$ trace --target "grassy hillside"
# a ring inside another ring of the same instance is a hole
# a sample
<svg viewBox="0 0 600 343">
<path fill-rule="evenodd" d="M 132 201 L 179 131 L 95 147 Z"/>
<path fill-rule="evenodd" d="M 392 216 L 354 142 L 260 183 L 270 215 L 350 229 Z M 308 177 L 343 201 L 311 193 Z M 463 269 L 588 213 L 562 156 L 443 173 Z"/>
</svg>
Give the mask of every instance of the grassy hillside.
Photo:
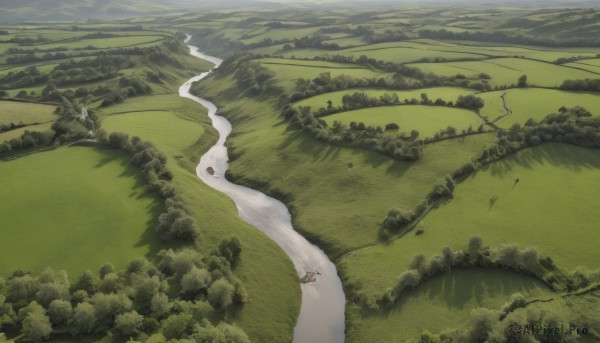
<svg viewBox="0 0 600 343">
<path fill-rule="evenodd" d="M 347 277 L 360 285 L 361 293 L 372 297 L 395 282 L 396 275 L 389 272 L 406 270 L 414 255 L 421 253 L 431 256 L 440 252 L 444 247 L 463 248 L 470 236 L 477 235 L 482 237 L 486 245 L 496 247 L 502 244 L 517 243 L 524 247 L 534 246 L 543 254 L 551 256 L 557 264 L 571 270 L 579 265 L 593 269 L 597 267 L 595 243 L 598 239 L 594 224 L 599 219 L 595 210 L 599 205 L 593 194 L 585 190 L 597 188 L 598 181 L 595 176 L 600 165 L 600 152 L 593 150 L 555 144 L 549 144 L 523 151 L 493 164 L 469 177 L 457 186 L 455 196 L 430 212 L 422 221 L 424 234 L 420 236 L 409 234 L 389 244 L 354 252 L 344 257 L 341 264 L 347 272 Z M 521 181 L 513 187 L 516 177 Z M 587 237 L 582 240 L 575 237 Z"/>
<path fill-rule="evenodd" d="M 21 123 L 26 124 L 32 124 L 52 121 L 57 118 L 54 114 L 55 107 L 50 105 L 27 103 L 4 101 L 0 101 L 0 125 L 13 123 L 17 124 Z"/>
<path fill-rule="evenodd" d="M 65 147 L 53 151 L 35 154 L 12 161 L 0 163 L 0 172 L 8 182 L 0 195 L 0 214 L 3 219 L 2 239 L 0 243 L 0 275 L 5 276 L 17 269 L 39 272 L 48 266 L 65 270 L 74 278 L 86 269 L 97 270 L 106 262 L 111 262 L 119 269 L 124 267 L 129 260 L 139 256 L 151 257 L 161 245 L 151 227 L 159 214 L 161 203 L 147 193 L 140 176 L 119 153 L 85 147 Z"/>
<path fill-rule="evenodd" d="M 506 96 L 507 106 L 513 113 L 503 118 L 494 124 L 504 128 L 509 128 L 516 123 L 523 124 L 529 119 L 533 119 L 539 121 L 547 115 L 551 113 L 556 113 L 560 107 L 570 108 L 576 106 L 582 106 L 594 114 L 600 114 L 600 95 L 595 93 L 575 92 L 568 92 L 557 90 L 529 88 L 531 89 L 511 89 L 506 91 Z M 505 91 L 496 91 L 477 94 L 485 101 L 485 105 L 481 112 L 482 116 L 487 116 L 490 121 L 505 113 L 501 96 Z"/>
<path fill-rule="evenodd" d="M 202 232 L 202 250 L 211 251 L 225 237 L 236 236 L 241 240 L 243 248 L 241 262 L 234 272 L 241 279 L 248 293 L 248 299 L 243 310 L 233 315 L 232 319 L 248 334 L 253 341 L 290 342 L 300 306 L 300 288 L 294 267 L 283 251 L 263 233 L 241 221 L 234 205 L 226 196 L 203 184 L 195 175 L 195 168 L 201 155 L 216 139 L 216 135 L 209 122 L 205 109 L 190 100 L 174 95 L 140 98 L 125 104 L 108 108 L 100 112 L 103 126 L 107 131 L 122 131 L 152 142 L 169 157 L 168 165 L 175 175 L 175 184 L 181 195 L 198 221 Z M 264 282 L 267 274 L 269 281 Z"/>
</svg>

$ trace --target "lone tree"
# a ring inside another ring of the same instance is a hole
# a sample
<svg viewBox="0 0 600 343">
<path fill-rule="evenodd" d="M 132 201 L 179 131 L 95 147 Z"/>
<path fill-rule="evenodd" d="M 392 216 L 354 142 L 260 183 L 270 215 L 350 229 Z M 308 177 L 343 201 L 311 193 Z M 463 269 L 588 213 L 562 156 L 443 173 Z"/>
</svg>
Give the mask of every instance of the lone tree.
<svg viewBox="0 0 600 343">
<path fill-rule="evenodd" d="M 484 107 L 484 100 L 481 98 L 471 94 L 464 96 L 463 95 L 459 96 L 456 102 L 456 107 L 459 107 L 472 110 L 477 111 Z"/>
<path fill-rule="evenodd" d="M 522 75 L 518 80 L 518 87 L 527 87 L 528 85 L 527 81 L 528 79 L 527 75 Z"/>
</svg>

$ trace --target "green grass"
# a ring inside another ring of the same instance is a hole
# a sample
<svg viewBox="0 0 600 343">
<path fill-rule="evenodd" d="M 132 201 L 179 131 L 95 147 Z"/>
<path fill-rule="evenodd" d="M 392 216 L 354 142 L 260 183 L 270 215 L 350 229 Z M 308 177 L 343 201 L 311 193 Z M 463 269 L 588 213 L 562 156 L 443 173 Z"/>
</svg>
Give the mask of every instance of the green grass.
<svg viewBox="0 0 600 343">
<path fill-rule="evenodd" d="M 374 89 L 364 88 L 345 90 L 317 95 L 304 100 L 299 101 L 294 105 L 301 106 L 311 106 L 312 110 L 315 111 L 322 107 L 327 107 L 327 101 L 331 100 L 334 106 L 341 106 L 343 96 L 347 94 L 351 95 L 356 92 L 365 92 L 370 97 L 380 97 L 385 94 L 395 93 L 402 102 L 406 99 L 410 100 L 414 98 L 420 101 L 422 93 L 426 93 L 431 100 L 434 101 L 438 98 L 448 101 L 455 102 L 460 95 L 472 94 L 473 90 L 465 88 L 455 87 L 435 87 L 431 88 L 425 88 L 419 89 L 398 91 L 379 89 Z"/>
<path fill-rule="evenodd" d="M 424 330 L 435 332 L 454 329 L 459 327 L 468 328 L 471 311 L 475 308 L 482 307 L 497 310 L 515 293 L 522 293 L 526 298 L 549 297 L 554 294 L 541 282 L 529 277 L 502 270 L 490 270 L 473 269 L 469 270 L 456 270 L 448 274 L 441 275 L 425 282 L 415 290 L 403 296 L 398 305 L 388 312 L 380 313 L 353 306 L 348 309 L 349 320 L 353 324 L 347 334 L 346 341 L 350 343 L 355 342 L 419 342 L 419 334 Z M 392 274 L 398 274 L 392 270 L 388 270 Z"/>
<path fill-rule="evenodd" d="M 129 260 L 139 256 L 149 256 L 157 251 L 159 244 L 153 230 L 161 203 L 145 191 L 142 178 L 119 153 L 84 147 L 66 147 L 47 152 L 34 154 L 11 161 L 0 163 L 0 173 L 3 179 L 11 181 L 4 183 L 0 195 L 0 216 L 2 220 L 2 239 L 0 243 L 0 274 L 5 276 L 17 269 L 39 272 L 47 266 L 66 270 L 72 279 L 86 269 L 97 271 L 104 262 L 110 261 L 120 270 Z"/>
<path fill-rule="evenodd" d="M 600 188 L 600 180 L 597 176 L 600 165 L 600 151 L 559 144 L 546 144 L 516 153 L 479 171 L 457 185 L 453 198 L 429 213 L 422 221 L 425 231 L 423 235 L 417 236 L 411 233 L 387 245 L 383 245 L 352 253 L 342 259 L 342 264 L 347 273 L 348 278 L 361 285 L 361 293 L 372 297 L 394 284 L 395 276 L 390 274 L 390 270 L 406 270 L 413 256 L 422 252 L 427 256 L 437 255 L 446 246 L 463 249 L 471 236 L 480 235 L 486 245 L 493 247 L 508 243 L 516 243 L 523 247 L 535 246 L 541 254 L 551 256 L 558 265 L 570 269 L 581 265 L 592 269 L 596 268 L 600 253 L 596 246 L 600 236 L 596 223 L 600 220 L 600 201 L 591 190 Z M 513 188 L 514 179 L 518 177 L 521 181 Z M 497 201 L 491 206 L 490 199 L 495 197 Z"/>
<path fill-rule="evenodd" d="M 455 62 L 439 63 L 420 63 L 410 64 L 410 66 L 418 68 L 425 72 L 431 72 L 438 75 L 447 76 L 452 76 L 458 74 L 462 74 L 470 78 L 477 78 L 478 73 L 486 73 L 491 76 L 490 85 L 507 85 L 516 84 L 519 77 L 525 73 L 528 77 L 528 84 L 546 87 L 557 87 L 565 80 L 572 79 L 598 78 L 598 74 L 593 73 L 555 64 L 516 58 L 501 58 L 484 61 Z"/>
<path fill-rule="evenodd" d="M 397 123 L 400 127 L 400 132 L 409 132 L 412 130 L 418 130 L 421 138 L 432 137 L 441 129 L 445 129 L 449 126 L 456 128 L 459 132 L 470 127 L 475 130 L 484 122 L 475 114 L 468 110 L 451 107 L 418 105 L 396 105 L 362 109 L 338 113 L 326 116 L 322 118 L 330 125 L 335 121 L 340 121 L 347 125 L 353 122 L 363 122 L 367 125 L 371 125 L 384 127 L 389 123 Z"/>
<path fill-rule="evenodd" d="M 18 124 L 19 123 L 28 124 L 48 122 L 56 119 L 56 115 L 54 114 L 55 106 L 42 104 L 29 103 L 5 101 L 0 101 L 0 125 L 12 123 Z"/>
<path fill-rule="evenodd" d="M 578 62 L 568 63 L 565 65 L 577 68 L 583 69 L 600 74 L 600 59 L 592 59 L 588 60 L 583 60 Z"/>
<path fill-rule="evenodd" d="M 224 100 L 232 81 L 227 78 L 221 79 L 211 78 L 205 87 L 195 88 L 201 93 L 216 97 L 222 108 L 234 122 L 234 133 L 228 140 L 236 153 L 242 155 L 231 164 L 231 173 L 244 177 L 240 181 L 250 180 L 266 182 L 268 190 L 280 190 L 291 194 L 294 199 L 288 203 L 298 210 L 295 220 L 298 227 L 315 237 L 319 237 L 330 248 L 333 255 L 378 241 L 378 231 L 388 209 L 395 207 L 413 209 L 431 189 L 434 182 L 470 160 L 495 139 L 493 135 L 477 135 L 462 139 L 449 140 L 426 146 L 423 159 L 414 163 L 396 161 L 376 153 L 361 149 L 342 148 L 321 143 L 283 122 L 266 102 L 244 99 L 233 102 Z M 349 162 L 355 166 L 350 172 L 346 167 Z"/>
<path fill-rule="evenodd" d="M 557 90 L 532 88 L 527 88 L 523 89 L 510 89 L 506 91 L 506 96 L 507 106 L 513 113 L 503 118 L 494 124 L 507 129 L 515 123 L 524 124 L 528 119 L 532 118 L 539 121 L 549 114 L 558 112 L 558 109 L 563 106 L 570 108 L 576 106 L 582 106 L 591 112 L 596 115 L 600 115 L 600 94 L 595 93 L 573 92 L 569 92 Z M 498 116 L 505 113 L 501 98 L 500 97 L 505 91 L 497 91 L 478 94 L 478 96 L 484 99 L 485 105 L 481 112 L 482 116 L 487 116 L 489 120 L 493 120 Z"/>
<path fill-rule="evenodd" d="M 359 65 L 345 64 L 320 61 L 310 61 L 286 59 L 267 59 L 265 63 L 260 58 L 257 62 L 261 63 L 277 74 L 275 78 L 279 86 L 288 91 L 293 91 L 296 86 L 296 81 L 300 78 L 309 79 L 313 79 L 317 77 L 322 73 L 329 72 L 333 78 L 340 75 L 347 75 L 356 78 L 375 78 L 391 76 L 391 73 L 380 72 L 367 69 Z"/>
<path fill-rule="evenodd" d="M 194 173 L 201 154 L 216 141 L 216 134 L 209 124 L 205 109 L 190 100 L 181 98 L 176 95 L 143 97 L 104 109 L 98 113 L 103 117 L 102 126 L 109 131 L 122 131 L 153 142 L 159 149 L 167 154 L 169 168 L 173 171 L 175 186 L 198 221 L 202 232 L 202 249 L 208 252 L 215 248 L 222 238 L 235 235 L 241 240 L 243 247 L 241 262 L 234 272 L 242 280 L 248 293 L 248 300 L 241 312 L 234 315 L 232 320 L 242 327 L 254 342 L 290 342 L 299 311 L 301 298 L 298 278 L 291 262 L 282 250 L 268 237 L 256 229 L 242 222 L 232 201 L 224 195 L 203 184 Z M 111 115 L 109 113 L 119 113 L 125 110 L 133 112 Z"/>
<path fill-rule="evenodd" d="M 399 63 L 406 63 L 418 61 L 422 59 L 436 59 L 436 58 L 448 60 L 473 59 L 482 59 L 487 57 L 482 55 L 467 53 L 443 51 L 430 50 L 426 48 L 401 47 L 379 48 L 372 48 L 372 46 L 365 46 L 367 47 L 354 48 L 350 51 L 346 53 L 357 58 L 363 55 L 388 62 Z"/>
<path fill-rule="evenodd" d="M 256 43 L 261 41 L 264 39 L 269 38 L 273 40 L 292 40 L 295 38 L 299 38 L 311 35 L 317 31 L 319 27 L 307 27 L 303 28 L 299 28 L 271 29 L 264 33 L 259 34 L 247 39 L 241 40 L 242 43 L 247 44 Z"/>
</svg>

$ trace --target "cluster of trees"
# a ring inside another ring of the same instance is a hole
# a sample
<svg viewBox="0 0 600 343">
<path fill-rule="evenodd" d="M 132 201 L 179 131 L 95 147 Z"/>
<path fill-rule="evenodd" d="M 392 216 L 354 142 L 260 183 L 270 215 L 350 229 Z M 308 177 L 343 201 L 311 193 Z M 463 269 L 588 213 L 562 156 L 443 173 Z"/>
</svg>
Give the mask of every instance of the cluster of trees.
<svg viewBox="0 0 600 343">
<path fill-rule="evenodd" d="M 54 140 L 54 132 L 49 130 L 41 132 L 33 131 L 26 130 L 20 137 L 16 137 L 4 142 L 0 144 L 0 154 L 7 153 L 11 151 L 27 149 L 32 148 L 38 146 L 46 146 L 51 144 Z"/>
<path fill-rule="evenodd" d="M 39 35 L 35 38 L 18 36 L 14 36 L 14 37 L 4 42 L 7 43 L 13 43 L 18 44 L 22 46 L 26 46 L 31 45 L 48 42 L 51 40 L 40 35 Z"/>
<path fill-rule="evenodd" d="M 310 111 L 310 107 L 306 107 L 294 108 L 286 105 L 281 115 L 285 119 L 311 133 L 316 139 L 336 145 L 359 147 L 375 151 L 399 160 L 415 161 L 422 157 L 422 143 L 416 137 L 403 135 L 384 135 L 381 127 L 366 126 L 357 124 L 356 126 L 348 127 L 340 122 L 335 120 L 330 128 L 326 122 L 315 117 Z"/>
<path fill-rule="evenodd" d="M 57 85 L 73 85 L 98 81 L 111 79 L 117 76 L 119 71 L 115 66 L 101 66 L 96 68 L 90 67 L 66 69 L 56 69 L 51 72 L 49 76 L 50 81 Z"/>
<path fill-rule="evenodd" d="M 0 278 L 0 332 L 19 332 L 24 340 L 37 342 L 68 334 L 78 337 L 89 335 L 111 335 L 123 341 L 130 339 L 145 341 L 202 342 L 249 343 L 247 335 L 238 327 L 222 322 L 215 326 L 211 322 L 222 320 L 227 311 L 243 305 L 247 297 L 246 292 L 239 280 L 232 274 L 231 255 L 222 255 L 218 249 L 206 257 L 190 247 L 176 251 L 164 249 L 158 253 L 155 266 L 143 258 L 132 260 L 123 271 L 118 272 L 110 262 L 102 266 L 98 275 L 86 270 L 71 285 L 66 272 L 47 268 L 36 277 L 25 271 L 16 271 L 6 280 Z M 230 239 L 222 241 L 221 245 L 229 246 Z"/>
<path fill-rule="evenodd" d="M 145 81 L 141 80 L 136 76 L 122 76 L 119 80 L 118 86 L 121 87 L 116 90 L 111 90 L 110 93 L 103 95 L 104 100 L 101 105 L 104 106 L 108 106 L 112 105 L 116 103 L 120 103 L 127 99 L 127 98 L 141 95 L 150 94 L 152 93 L 152 89 Z"/>
<path fill-rule="evenodd" d="M 478 111 L 484 107 L 484 100 L 481 98 L 471 94 L 462 96 L 464 95 L 459 96 L 456 102 L 456 107 L 457 107 L 463 108 L 479 112 Z"/>
<path fill-rule="evenodd" d="M 480 31 L 474 32 L 469 31 L 459 32 L 448 31 L 444 29 L 438 30 L 433 30 L 425 29 L 419 31 L 419 37 L 424 38 L 452 40 L 483 41 L 488 42 L 495 42 L 516 44 L 549 46 L 560 47 L 583 47 L 596 46 L 600 45 L 600 40 L 596 37 L 590 37 L 578 36 L 562 40 L 549 36 L 533 36 L 509 33 L 497 31 L 493 32 L 484 32 Z"/>
<path fill-rule="evenodd" d="M 268 81 L 274 77 L 275 73 L 263 66 L 259 63 L 250 61 L 246 61 L 240 65 L 235 74 L 236 80 L 239 87 L 244 90 L 243 94 L 249 96 L 256 96 L 264 93 L 272 89 L 272 85 Z"/>
<path fill-rule="evenodd" d="M 43 74 L 39 71 L 37 67 L 33 66 L 30 66 L 18 72 L 14 72 L 12 71 L 3 76 L 0 80 L 0 89 L 5 89 L 3 90 L 11 89 L 28 87 L 47 82 L 48 80 L 48 76 Z"/>
<path fill-rule="evenodd" d="M 454 251 L 449 247 L 444 248 L 441 255 L 434 256 L 428 260 L 423 254 L 415 255 L 408 270 L 400 275 L 394 288 L 385 292 L 378 300 L 378 305 L 384 308 L 390 308 L 394 306 L 403 294 L 418 287 L 421 283 L 435 276 L 448 272 L 453 269 L 480 268 L 495 268 L 508 269 L 538 278 L 549 286 L 556 290 L 572 290 L 586 287 L 590 284 L 589 280 L 578 271 L 572 274 L 565 273 L 555 266 L 553 260 L 549 257 L 540 257 L 537 250 L 532 247 L 523 249 L 513 244 L 507 244 L 494 249 L 485 247 L 481 238 L 477 236 L 470 238 L 467 249 Z M 515 304 L 506 306 L 507 313 Z"/>
<path fill-rule="evenodd" d="M 579 91 L 585 91 L 600 92 L 600 79 L 584 79 L 582 80 L 566 80 L 561 84 L 560 89 L 564 90 Z"/>
<path fill-rule="evenodd" d="M 312 48 L 326 50 L 339 50 L 342 48 L 338 44 L 334 43 L 325 43 L 326 37 L 317 34 L 317 35 L 301 37 L 302 38 L 294 38 L 293 43 L 293 47 L 298 49 L 303 48 Z M 288 50 L 292 48 L 292 46 L 287 44 L 284 46 L 284 50 Z"/>
<path fill-rule="evenodd" d="M 58 47 L 41 49 L 37 47 L 33 48 L 20 48 L 12 47 L 7 50 L 8 55 L 17 54 L 25 54 L 34 53 L 53 52 L 68 51 L 68 48 L 64 47 Z"/>
<path fill-rule="evenodd" d="M 9 55 L 6 60 L 10 64 L 18 64 L 34 62 L 55 60 L 64 59 L 71 57 L 75 57 L 70 54 L 67 54 L 63 52 L 59 52 L 53 53 L 48 52 L 41 56 L 37 55 L 33 52 L 30 52 L 22 54 L 14 55 Z"/>
</svg>

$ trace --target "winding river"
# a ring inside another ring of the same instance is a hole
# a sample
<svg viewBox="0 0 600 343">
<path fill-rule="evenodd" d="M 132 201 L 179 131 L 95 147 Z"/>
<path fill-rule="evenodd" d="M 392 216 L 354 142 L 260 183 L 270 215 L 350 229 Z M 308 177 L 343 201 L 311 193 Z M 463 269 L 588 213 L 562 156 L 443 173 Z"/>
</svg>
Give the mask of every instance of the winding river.
<svg viewBox="0 0 600 343">
<path fill-rule="evenodd" d="M 255 190 L 229 182 L 224 176 L 228 166 L 227 148 L 223 145 L 232 128 L 230 122 L 223 117 L 216 114 L 217 108 L 213 103 L 193 95 L 190 92 L 191 85 L 209 75 L 210 71 L 194 77 L 183 84 L 179 90 L 179 95 L 193 100 L 206 107 L 213 126 L 219 133 L 219 138 L 215 145 L 202 156 L 196 171 L 199 178 L 209 186 L 229 196 L 234 202 L 242 219 L 262 231 L 275 241 L 287 254 L 293 262 L 300 280 L 308 272 L 317 272 L 315 281 L 301 284 L 302 294 L 302 302 L 300 314 L 294 332 L 293 343 L 335 343 L 344 342 L 345 321 L 344 316 L 345 298 L 341 282 L 334 265 L 320 248 L 310 243 L 293 228 L 289 211 L 283 203 Z M 223 60 L 199 52 L 197 47 L 188 44 L 192 56 L 212 62 L 217 69 Z M 211 166 L 215 171 L 212 176 L 207 170 Z M 188 35 L 186 43 L 192 38 Z"/>
</svg>

